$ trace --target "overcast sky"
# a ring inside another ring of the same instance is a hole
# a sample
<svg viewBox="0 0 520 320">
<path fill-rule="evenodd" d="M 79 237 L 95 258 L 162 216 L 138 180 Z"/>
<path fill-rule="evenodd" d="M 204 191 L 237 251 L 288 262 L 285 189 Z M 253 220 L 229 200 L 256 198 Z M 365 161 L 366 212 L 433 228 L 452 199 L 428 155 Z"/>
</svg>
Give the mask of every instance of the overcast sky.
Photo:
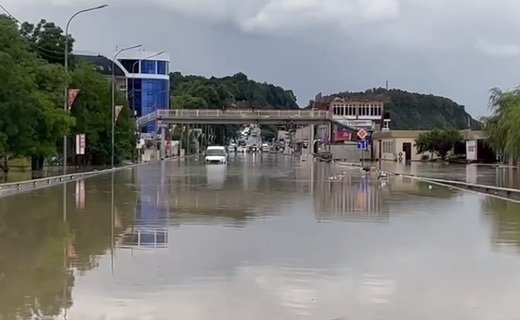
<svg viewBox="0 0 520 320">
<path fill-rule="evenodd" d="M 0 0 L 2 4 L 21 20 L 37 21 L 41 16 L 63 26 L 74 11 L 93 5 L 108 3 L 108 8 L 78 17 L 71 26 L 71 32 L 77 40 L 75 49 L 104 53 L 111 53 L 116 45 L 123 46 L 141 43 L 149 50 L 167 50 L 172 56 L 172 71 L 194 74 L 222 76 L 242 71 L 255 80 L 271 82 L 295 91 L 300 105 L 304 105 L 321 90 L 324 94 L 347 90 L 363 90 L 384 85 L 387 79 L 391 88 L 444 95 L 466 106 L 473 116 L 487 115 L 487 100 L 489 89 L 496 86 L 506 89 L 520 85 L 520 41 L 518 37 L 520 4 L 519 0 L 147 0 Z"/>
</svg>

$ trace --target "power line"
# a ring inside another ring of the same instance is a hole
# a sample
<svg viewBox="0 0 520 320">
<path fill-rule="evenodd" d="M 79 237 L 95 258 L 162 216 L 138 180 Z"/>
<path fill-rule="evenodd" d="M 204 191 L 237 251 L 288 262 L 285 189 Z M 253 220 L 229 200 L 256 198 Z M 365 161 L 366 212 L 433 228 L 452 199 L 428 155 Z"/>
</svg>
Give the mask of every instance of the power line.
<svg viewBox="0 0 520 320">
<path fill-rule="evenodd" d="M 8 16 L 9 16 L 15 20 L 19 23 L 21 22 L 15 17 L 15 16 L 11 14 L 9 10 L 8 10 L 1 4 L 0 3 L 0 8 L 5 12 L 6 12 Z"/>
<path fill-rule="evenodd" d="M 60 57 L 63 57 L 65 54 L 63 52 L 59 52 L 42 47 L 35 43 L 31 42 L 27 44 L 30 46 L 36 47 L 38 49 L 42 50 Z M 23 23 L 6 8 L 1 4 L 0 3 L 0 8 L 11 18 L 17 22 L 20 27 Z M 29 42 L 27 38 L 21 37 L 25 40 Z"/>
</svg>

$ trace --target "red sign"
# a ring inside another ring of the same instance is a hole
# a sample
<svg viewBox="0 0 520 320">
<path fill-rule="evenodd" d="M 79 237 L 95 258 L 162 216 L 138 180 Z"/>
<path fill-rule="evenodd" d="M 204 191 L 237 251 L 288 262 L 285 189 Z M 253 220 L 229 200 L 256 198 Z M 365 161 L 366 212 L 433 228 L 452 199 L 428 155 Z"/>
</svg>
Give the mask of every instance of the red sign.
<svg viewBox="0 0 520 320">
<path fill-rule="evenodd" d="M 349 140 L 351 139 L 351 134 L 350 132 L 346 130 L 338 129 L 336 132 L 335 139 L 336 141 L 340 141 Z"/>
<path fill-rule="evenodd" d="M 365 129 L 361 128 L 363 129 L 361 129 L 357 132 L 357 136 L 361 139 L 363 140 L 367 137 L 368 133 Z"/>
<path fill-rule="evenodd" d="M 68 89 L 68 96 L 67 101 L 68 107 L 68 111 L 70 111 L 76 99 L 79 94 L 80 90 L 78 89 Z"/>
</svg>

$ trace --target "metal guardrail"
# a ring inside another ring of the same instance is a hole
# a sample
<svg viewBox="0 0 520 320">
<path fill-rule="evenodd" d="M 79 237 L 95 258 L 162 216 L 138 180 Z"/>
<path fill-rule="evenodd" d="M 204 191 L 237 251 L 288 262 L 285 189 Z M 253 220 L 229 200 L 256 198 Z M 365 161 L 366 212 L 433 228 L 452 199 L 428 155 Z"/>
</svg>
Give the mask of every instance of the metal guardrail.
<svg viewBox="0 0 520 320">
<path fill-rule="evenodd" d="M 483 193 L 487 195 L 494 196 L 498 196 L 499 194 L 503 194 L 509 197 L 513 196 L 520 197 L 520 189 L 489 185 L 480 184 L 467 182 L 459 180 L 451 180 L 431 177 L 423 176 L 419 176 L 400 172 L 382 171 L 389 175 L 405 177 L 406 178 L 418 180 L 420 181 L 433 183 L 449 187 L 455 187 L 459 188 L 463 190 L 475 191 Z M 355 167 L 361 167 L 360 163 L 351 163 L 338 161 L 334 161 L 334 164 L 342 166 Z M 508 201 L 513 199 L 507 198 Z"/>
<path fill-rule="evenodd" d="M 513 194 L 520 195 L 520 189 L 510 188 L 498 186 L 486 185 L 478 184 L 455 180 L 449 180 L 436 178 L 416 176 L 412 175 L 404 174 L 396 174 L 404 177 L 416 179 L 421 180 L 434 182 L 442 184 L 460 186 L 472 190 L 483 190 L 486 192 L 501 192 L 509 195 Z"/>
<path fill-rule="evenodd" d="M 98 170 L 86 172 L 55 176 L 31 180 L 22 181 L 5 183 L 0 184 L 0 197 L 16 192 L 23 192 L 56 185 L 91 177 L 124 169 L 132 168 L 143 164 L 135 164 L 133 165 L 125 166 L 112 169 Z"/>
<path fill-rule="evenodd" d="M 331 120 L 331 115 L 329 111 L 317 110 L 258 110 L 254 111 L 250 110 L 220 110 L 198 109 L 172 110 L 166 109 L 164 110 L 158 110 L 154 113 L 151 113 L 140 118 L 137 121 L 138 126 L 141 127 L 154 121 L 167 120 L 187 120 L 191 119 L 195 120 L 199 119 L 210 120 L 243 120 L 247 121 L 262 120 L 285 120 L 289 121 L 294 120 Z"/>
</svg>

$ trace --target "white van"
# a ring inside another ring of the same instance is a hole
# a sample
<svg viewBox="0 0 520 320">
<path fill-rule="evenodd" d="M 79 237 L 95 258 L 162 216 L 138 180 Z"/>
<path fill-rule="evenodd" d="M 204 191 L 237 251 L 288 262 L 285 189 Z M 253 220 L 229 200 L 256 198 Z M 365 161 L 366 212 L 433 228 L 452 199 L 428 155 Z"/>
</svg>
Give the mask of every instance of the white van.
<svg viewBox="0 0 520 320">
<path fill-rule="evenodd" d="M 210 164 L 226 164 L 227 162 L 227 152 L 225 147 L 221 146 L 209 146 L 206 151 L 205 158 L 205 163 Z"/>
</svg>

